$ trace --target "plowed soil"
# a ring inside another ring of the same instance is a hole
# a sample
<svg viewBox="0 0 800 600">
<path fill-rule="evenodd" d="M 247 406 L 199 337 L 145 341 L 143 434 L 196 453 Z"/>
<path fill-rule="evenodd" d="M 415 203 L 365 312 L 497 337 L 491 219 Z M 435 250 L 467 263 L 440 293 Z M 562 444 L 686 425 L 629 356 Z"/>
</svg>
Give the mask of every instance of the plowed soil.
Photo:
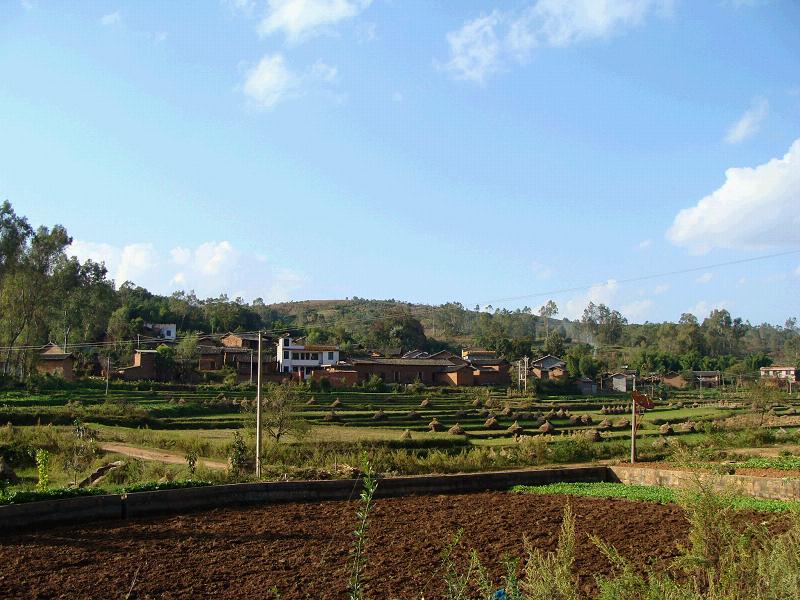
<svg viewBox="0 0 800 600">
<path fill-rule="evenodd" d="M 123 598 L 133 588 L 132 598 L 271 598 L 275 588 L 282 598 L 342 599 L 347 597 L 348 555 L 355 523 L 356 502 L 291 503 L 238 509 L 221 509 L 171 517 L 56 528 L 28 534 L 0 535 L 0 598 Z M 685 541 L 687 525 L 680 507 L 622 500 L 501 493 L 486 493 L 465 495 L 408 497 L 378 500 L 370 521 L 367 547 L 366 588 L 370 599 L 442 598 L 443 589 L 441 554 L 459 528 L 464 530 L 460 559 L 473 547 L 496 579 L 501 575 L 500 562 L 503 555 L 523 556 L 523 535 L 537 548 L 555 550 L 564 505 L 570 501 L 576 516 L 578 545 L 576 567 L 583 597 L 591 597 L 595 591 L 594 574 L 609 572 L 610 565 L 586 536 L 594 533 L 613 545 L 643 571 L 651 562 L 658 568 L 676 554 L 675 543 Z"/>
</svg>

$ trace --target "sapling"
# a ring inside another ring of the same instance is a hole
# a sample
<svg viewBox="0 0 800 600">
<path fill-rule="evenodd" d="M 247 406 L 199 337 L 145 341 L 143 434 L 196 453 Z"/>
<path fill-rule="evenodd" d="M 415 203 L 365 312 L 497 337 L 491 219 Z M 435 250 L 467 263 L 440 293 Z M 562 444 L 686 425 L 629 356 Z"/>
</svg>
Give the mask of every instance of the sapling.
<svg viewBox="0 0 800 600">
<path fill-rule="evenodd" d="M 362 467 L 363 475 L 359 509 L 356 514 L 357 518 L 357 526 L 354 532 L 354 540 L 351 551 L 352 560 L 351 567 L 351 574 L 348 586 L 350 600 L 362 600 L 364 594 L 362 577 L 366 564 L 364 551 L 369 522 L 369 517 L 373 503 L 373 497 L 377 483 L 366 453 L 362 460 Z"/>
</svg>

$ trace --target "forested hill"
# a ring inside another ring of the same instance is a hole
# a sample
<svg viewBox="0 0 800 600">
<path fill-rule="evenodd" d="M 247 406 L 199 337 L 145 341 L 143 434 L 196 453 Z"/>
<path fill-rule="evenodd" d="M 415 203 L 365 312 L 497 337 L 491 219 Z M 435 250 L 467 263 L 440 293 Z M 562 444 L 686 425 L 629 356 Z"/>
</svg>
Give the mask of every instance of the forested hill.
<svg viewBox="0 0 800 600">
<path fill-rule="evenodd" d="M 105 266 L 91 261 L 81 262 L 67 254 L 71 238 L 62 226 L 34 228 L 6 202 L 0 205 L 0 348 L 3 373 L 24 373 L 41 346 L 51 341 L 67 345 L 70 351 L 86 355 L 95 353 L 117 354 L 113 358 L 123 364 L 139 339 L 147 340 L 152 333 L 146 324 L 174 322 L 189 348 L 193 334 L 261 330 L 272 336 L 288 333 L 307 336 L 310 341 L 337 343 L 346 353 L 357 354 L 373 350 L 453 350 L 472 345 L 494 350 L 509 360 L 546 353 L 592 357 L 601 367 L 616 368 L 624 364 L 638 365 L 647 370 L 680 370 L 692 368 L 735 368 L 752 371 L 769 361 L 794 364 L 800 360 L 800 332 L 793 317 L 783 325 L 753 324 L 731 316 L 727 310 L 715 310 L 701 321 L 692 314 L 684 314 L 677 323 L 630 324 L 614 308 L 589 303 L 579 321 L 560 320 L 558 306 L 552 299 L 542 307 L 517 309 L 469 308 L 455 302 L 435 306 L 390 300 L 369 300 L 355 297 L 342 300 L 322 300 L 267 304 L 259 299 L 249 303 L 223 295 L 204 299 L 180 290 L 168 296 L 153 293 L 128 281 L 119 285 L 109 279 Z"/>
</svg>

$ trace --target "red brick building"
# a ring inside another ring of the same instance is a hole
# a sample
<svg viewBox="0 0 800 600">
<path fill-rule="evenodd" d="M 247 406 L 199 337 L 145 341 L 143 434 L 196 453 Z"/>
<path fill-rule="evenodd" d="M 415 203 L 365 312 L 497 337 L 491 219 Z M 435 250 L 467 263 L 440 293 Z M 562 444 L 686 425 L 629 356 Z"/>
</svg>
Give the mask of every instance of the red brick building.
<svg viewBox="0 0 800 600">
<path fill-rule="evenodd" d="M 75 377 L 73 369 L 74 363 L 74 354 L 65 352 L 61 347 L 51 343 L 45 346 L 41 349 L 37 358 L 36 367 L 36 371 L 41 374 L 47 374 L 60 377 L 67 381 L 74 381 Z"/>
</svg>

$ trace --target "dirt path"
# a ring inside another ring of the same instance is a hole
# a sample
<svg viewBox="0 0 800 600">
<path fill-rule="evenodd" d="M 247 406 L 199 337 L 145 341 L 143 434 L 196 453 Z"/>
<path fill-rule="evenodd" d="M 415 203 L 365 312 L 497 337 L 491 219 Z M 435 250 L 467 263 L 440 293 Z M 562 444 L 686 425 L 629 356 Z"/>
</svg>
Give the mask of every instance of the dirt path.
<svg viewBox="0 0 800 600">
<path fill-rule="evenodd" d="M 136 598 L 271 598 L 270 590 L 276 588 L 283 600 L 338 600 L 345 597 L 358 502 L 334 501 L 278 504 L 247 508 L 227 508 L 169 517 L 52 528 L 40 532 L 0 536 L 0 598 L 122 597 L 137 574 L 134 590 Z M 480 493 L 467 495 L 421 496 L 378 500 L 371 515 L 367 538 L 365 583 L 368 596 L 387 600 L 444 597 L 442 551 L 461 528 L 464 544 L 453 556 L 462 569 L 467 567 L 469 549 L 476 549 L 495 582 L 500 579 L 502 555 L 523 556 L 523 536 L 536 548 L 555 551 L 565 503 L 571 503 L 576 519 L 576 572 L 580 598 L 592 597 L 596 591 L 595 574 L 610 574 L 611 566 L 586 534 L 596 534 L 618 549 L 639 572 L 662 568 L 677 554 L 676 543 L 686 541 L 687 522 L 679 506 L 631 502 L 625 500 L 498 493 Z"/>
<path fill-rule="evenodd" d="M 179 454 L 172 453 L 162 450 L 143 448 L 120 443 L 113 443 L 112 442 L 99 444 L 104 451 L 116 453 L 144 460 L 156 461 L 171 464 L 186 465 L 186 457 Z M 226 463 L 209 459 L 199 458 L 198 463 L 210 469 L 227 469 Z"/>
</svg>

